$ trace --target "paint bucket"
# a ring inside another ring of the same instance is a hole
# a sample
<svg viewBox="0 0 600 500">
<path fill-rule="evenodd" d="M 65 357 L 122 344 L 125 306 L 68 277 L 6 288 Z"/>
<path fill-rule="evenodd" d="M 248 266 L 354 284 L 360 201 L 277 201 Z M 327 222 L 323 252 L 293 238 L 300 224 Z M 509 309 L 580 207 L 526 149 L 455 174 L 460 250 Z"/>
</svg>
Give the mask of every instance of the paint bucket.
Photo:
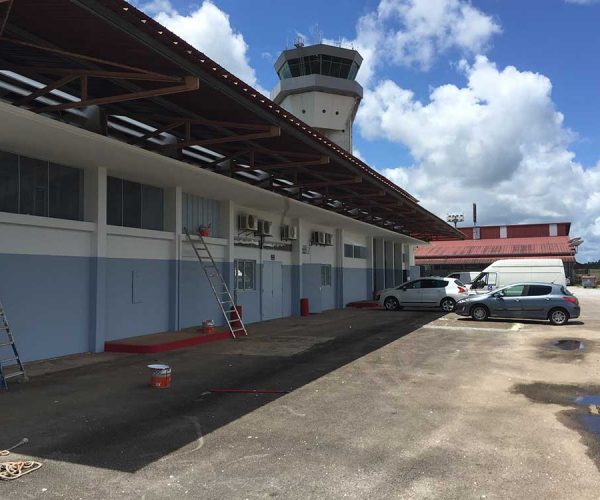
<svg viewBox="0 0 600 500">
<path fill-rule="evenodd" d="M 202 333 L 207 334 L 211 334 L 215 332 L 215 325 L 213 320 L 204 320 L 202 324 Z"/>
<path fill-rule="evenodd" d="M 199 232 L 202 237 L 209 237 L 210 235 L 210 226 L 200 226 L 199 228 Z"/>
<path fill-rule="evenodd" d="M 150 386 L 156 388 L 166 388 L 170 387 L 171 381 L 171 369 L 168 365 L 160 364 L 153 364 L 148 366 L 151 370 Z"/>
</svg>

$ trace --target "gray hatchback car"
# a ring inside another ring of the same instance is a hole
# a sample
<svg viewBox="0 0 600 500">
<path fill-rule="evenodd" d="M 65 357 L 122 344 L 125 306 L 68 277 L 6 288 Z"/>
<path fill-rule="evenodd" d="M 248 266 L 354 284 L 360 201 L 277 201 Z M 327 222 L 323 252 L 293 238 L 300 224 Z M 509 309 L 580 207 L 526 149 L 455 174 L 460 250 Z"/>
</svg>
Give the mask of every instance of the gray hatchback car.
<svg viewBox="0 0 600 500">
<path fill-rule="evenodd" d="M 579 317 L 580 309 L 578 300 L 564 285 L 549 283 L 516 283 L 483 295 L 473 295 L 458 301 L 454 312 L 463 316 L 471 316 L 474 320 L 482 321 L 490 317 L 535 319 L 546 319 L 555 325 L 564 325 L 571 319 Z"/>
</svg>

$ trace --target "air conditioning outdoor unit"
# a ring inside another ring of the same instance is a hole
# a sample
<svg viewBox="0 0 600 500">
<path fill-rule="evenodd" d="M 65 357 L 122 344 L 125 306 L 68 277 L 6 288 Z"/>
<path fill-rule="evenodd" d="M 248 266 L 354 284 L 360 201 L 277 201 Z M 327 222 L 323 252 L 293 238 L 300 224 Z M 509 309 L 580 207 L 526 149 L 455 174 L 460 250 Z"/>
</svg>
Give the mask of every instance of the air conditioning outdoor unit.
<svg viewBox="0 0 600 500">
<path fill-rule="evenodd" d="M 330 233 L 324 233 L 325 239 L 325 245 L 330 246 L 334 245 L 333 244 L 333 235 Z"/>
<path fill-rule="evenodd" d="M 326 233 L 322 232 L 318 232 L 318 244 L 321 245 L 326 245 Z"/>
<path fill-rule="evenodd" d="M 259 219 L 258 224 L 257 234 L 263 236 L 272 236 L 272 222 L 270 221 L 264 220 L 260 220 Z"/>
<path fill-rule="evenodd" d="M 298 238 L 298 232 L 297 228 L 298 227 L 285 225 L 281 227 L 281 239 L 284 240 L 297 240 Z"/>
<path fill-rule="evenodd" d="M 311 234 L 311 244 L 315 244 L 313 245 L 319 244 L 319 236 L 320 232 L 314 231 Z"/>
<path fill-rule="evenodd" d="M 247 214 L 240 214 L 238 220 L 238 226 L 240 230 L 257 231 L 258 229 L 258 219 L 255 215 Z"/>
</svg>

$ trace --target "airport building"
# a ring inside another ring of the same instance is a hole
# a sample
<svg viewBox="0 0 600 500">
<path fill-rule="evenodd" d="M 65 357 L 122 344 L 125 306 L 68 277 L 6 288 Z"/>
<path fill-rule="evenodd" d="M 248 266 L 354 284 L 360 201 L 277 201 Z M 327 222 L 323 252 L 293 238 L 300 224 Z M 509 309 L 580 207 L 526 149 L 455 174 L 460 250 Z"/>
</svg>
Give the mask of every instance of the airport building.
<svg viewBox="0 0 600 500">
<path fill-rule="evenodd" d="M 184 231 L 203 232 L 212 256 L 248 323 L 299 314 L 300 299 L 307 298 L 311 312 L 342 307 L 348 302 L 371 298 L 374 290 L 397 284 L 420 271 L 414 260 L 415 247 L 427 241 L 465 236 L 421 206 L 415 198 L 351 154 L 351 127 L 363 91 L 354 80 L 362 59 L 355 51 L 320 45 L 285 51 L 276 64 L 280 80 L 272 101 L 123 0 L 16 0 L 0 3 L 0 295 L 25 362 L 87 351 L 100 352 L 109 341 L 159 332 L 175 332 L 210 319 L 222 326 L 224 317 Z"/>
</svg>

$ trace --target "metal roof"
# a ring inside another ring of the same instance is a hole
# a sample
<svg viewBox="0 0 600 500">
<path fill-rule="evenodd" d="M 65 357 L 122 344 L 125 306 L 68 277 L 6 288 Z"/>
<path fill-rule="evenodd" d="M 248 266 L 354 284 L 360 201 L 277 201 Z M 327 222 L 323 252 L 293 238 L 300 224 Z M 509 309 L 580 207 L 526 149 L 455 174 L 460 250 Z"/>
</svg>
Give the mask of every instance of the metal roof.
<svg viewBox="0 0 600 500">
<path fill-rule="evenodd" d="M 415 264 L 437 264 L 482 263 L 489 262 L 503 258 L 524 258 L 528 257 L 545 258 L 558 258 L 571 262 L 575 261 L 574 250 L 570 244 L 570 238 L 566 236 L 550 237 L 512 238 L 454 241 L 437 241 L 425 246 L 418 247 L 415 253 Z"/>
<path fill-rule="evenodd" d="M 124 0 L 4 0 L 0 2 L 0 98 L 15 105 L 172 157 L 361 221 L 424 240 L 464 238 L 460 232 L 419 205 L 414 197 L 245 83 Z"/>
</svg>

